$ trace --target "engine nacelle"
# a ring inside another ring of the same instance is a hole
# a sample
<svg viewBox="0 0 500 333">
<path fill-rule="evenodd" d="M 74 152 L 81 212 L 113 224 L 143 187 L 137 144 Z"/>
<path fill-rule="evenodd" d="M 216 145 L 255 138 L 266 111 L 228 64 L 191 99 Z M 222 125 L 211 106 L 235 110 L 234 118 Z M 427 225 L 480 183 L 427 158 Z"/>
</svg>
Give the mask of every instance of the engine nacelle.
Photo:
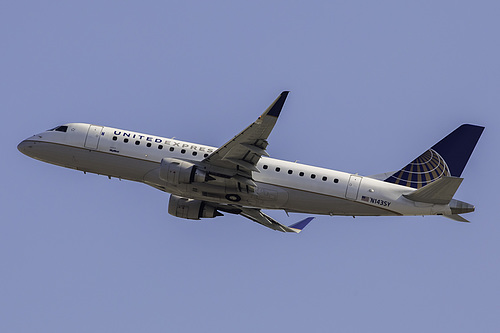
<svg viewBox="0 0 500 333">
<path fill-rule="evenodd" d="M 185 198 L 174 195 L 171 195 L 169 200 L 168 213 L 174 216 L 186 219 L 200 220 L 198 219 L 203 218 L 214 218 L 218 216 L 222 216 L 223 215 L 219 212 L 212 206 L 203 201 Z"/>
<path fill-rule="evenodd" d="M 207 175 L 205 171 L 199 169 L 195 164 L 185 161 L 177 159 L 171 158 L 163 158 L 160 165 L 159 178 L 168 183 L 176 185 L 183 184 L 189 184 L 195 182 L 205 182 L 207 178 Z"/>
</svg>

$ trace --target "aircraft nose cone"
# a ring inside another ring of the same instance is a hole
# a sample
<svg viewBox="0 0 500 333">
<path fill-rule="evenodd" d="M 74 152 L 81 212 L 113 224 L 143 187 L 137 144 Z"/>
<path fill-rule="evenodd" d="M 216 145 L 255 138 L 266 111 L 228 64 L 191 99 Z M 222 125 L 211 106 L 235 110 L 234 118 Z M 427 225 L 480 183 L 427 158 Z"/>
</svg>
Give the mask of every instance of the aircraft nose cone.
<svg viewBox="0 0 500 333">
<path fill-rule="evenodd" d="M 22 153 L 28 156 L 31 156 L 33 146 L 33 142 L 29 142 L 28 140 L 24 140 L 18 144 L 17 149 Z"/>
<path fill-rule="evenodd" d="M 17 145 L 17 149 L 22 153 L 24 153 L 25 150 L 27 145 L 26 141 L 22 141 Z"/>
</svg>

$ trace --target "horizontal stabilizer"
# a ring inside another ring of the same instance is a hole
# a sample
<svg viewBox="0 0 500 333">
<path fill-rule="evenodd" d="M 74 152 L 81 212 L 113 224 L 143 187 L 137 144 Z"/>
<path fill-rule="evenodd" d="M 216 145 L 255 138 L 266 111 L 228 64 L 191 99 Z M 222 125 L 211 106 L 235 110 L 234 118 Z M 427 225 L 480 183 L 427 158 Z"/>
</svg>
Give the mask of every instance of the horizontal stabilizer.
<svg viewBox="0 0 500 333">
<path fill-rule="evenodd" d="M 469 223 L 471 222 L 461 216 L 457 214 L 452 214 L 454 215 L 442 215 L 445 217 L 455 221 L 461 222 L 465 222 Z"/>
<path fill-rule="evenodd" d="M 449 203 L 458 189 L 460 185 L 463 180 L 463 178 L 445 176 L 409 194 L 405 194 L 404 197 L 413 201 L 433 204 L 437 204 L 444 205 Z"/>
</svg>

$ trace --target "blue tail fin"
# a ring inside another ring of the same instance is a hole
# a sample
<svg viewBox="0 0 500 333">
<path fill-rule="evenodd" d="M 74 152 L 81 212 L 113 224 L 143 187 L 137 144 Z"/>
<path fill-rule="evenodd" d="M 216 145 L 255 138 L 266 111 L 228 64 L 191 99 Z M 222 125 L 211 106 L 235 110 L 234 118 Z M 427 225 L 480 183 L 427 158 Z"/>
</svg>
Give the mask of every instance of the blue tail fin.
<svg viewBox="0 0 500 333">
<path fill-rule="evenodd" d="M 475 125 L 465 124 L 459 127 L 399 171 L 389 177 L 384 181 L 418 189 L 444 176 L 460 177 L 485 127 Z"/>
</svg>

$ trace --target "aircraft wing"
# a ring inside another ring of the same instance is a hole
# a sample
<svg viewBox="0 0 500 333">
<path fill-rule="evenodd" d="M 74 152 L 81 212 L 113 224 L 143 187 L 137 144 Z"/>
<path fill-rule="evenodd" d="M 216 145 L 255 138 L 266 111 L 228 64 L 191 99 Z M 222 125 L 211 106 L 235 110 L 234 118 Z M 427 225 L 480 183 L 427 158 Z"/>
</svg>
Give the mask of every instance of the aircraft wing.
<svg viewBox="0 0 500 333">
<path fill-rule="evenodd" d="M 309 217 L 300 221 L 289 226 L 284 225 L 280 223 L 271 217 L 264 213 L 259 209 L 255 208 L 251 208 L 231 206 L 221 205 L 217 205 L 217 208 L 222 211 L 233 214 L 238 214 L 271 229 L 283 232 L 291 232 L 298 233 L 310 223 L 315 217 Z"/>
<path fill-rule="evenodd" d="M 261 156 L 269 156 L 265 150 L 268 144 L 267 139 L 271 132 L 277 120 L 289 92 L 284 90 L 280 95 L 257 120 L 229 141 L 215 151 L 202 161 L 204 163 L 223 168 L 239 171 L 239 173 L 251 178 L 251 172 L 259 172 L 256 166 Z"/>
<path fill-rule="evenodd" d="M 315 217 L 310 217 L 303 220 L 290 226 L 286 226 L 273 219 L 273 218 L 263 213 L 261 210 L 252 208 L 243 208 L 242 206 L 241 210 L 240 215 L 269 228 L 279 231 L 284 232 L 293 232 L 298 233 Z"/>
</svg>

